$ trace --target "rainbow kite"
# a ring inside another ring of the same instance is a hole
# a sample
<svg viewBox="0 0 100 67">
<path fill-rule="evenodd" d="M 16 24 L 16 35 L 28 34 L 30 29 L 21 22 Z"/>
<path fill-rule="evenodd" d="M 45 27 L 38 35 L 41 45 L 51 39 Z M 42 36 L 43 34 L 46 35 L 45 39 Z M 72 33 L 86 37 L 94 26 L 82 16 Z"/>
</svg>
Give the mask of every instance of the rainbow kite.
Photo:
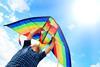
<svg viewBox="0 0 100 67">
<path fill-rule="evenodd" d="M 30 31 L 34 29 L 38 29 L 42 27 L 43 29 L 42 33 L 38 33 L 33 36 L 34 39 L 38 39 L 41 43 L 46 44 L 51 44 L 52 36 L 55 36 L 56 40 L 56 43 L 53 50 L 52 51 L 54 55 L 55 55 L 59 62 L 59 63 L 63 65 L 63 67 L 71 67 L 71 60 L 70 53 L 67 42 L 66 41 L 61 29 L 59 26 L 52 17 L 48 16 L 43 16 L 45 17 L 34 17 L 21 20 L 10 24 L 4 25 L 7 26 L 14 30 L 20 34 L 22 34 L 26 36 L 28 35 Z"/>
</svg>

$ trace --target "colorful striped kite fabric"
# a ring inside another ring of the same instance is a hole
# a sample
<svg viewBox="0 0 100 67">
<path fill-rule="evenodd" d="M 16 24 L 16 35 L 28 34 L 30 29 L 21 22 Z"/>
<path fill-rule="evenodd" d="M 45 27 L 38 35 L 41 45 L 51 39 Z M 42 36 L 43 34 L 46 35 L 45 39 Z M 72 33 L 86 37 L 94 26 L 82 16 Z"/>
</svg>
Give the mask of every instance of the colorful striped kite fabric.
<svg viewBox="0 0 100 67">
<path fill-rule="evenodd" d="M 14 30 L 20 34 L 22 34 L 26 36 L 28 35 L 31 30 L 36 29 L 43 28 L 43 32 L 42 30 L 41 33 L 38 33 L 32 37 L 35 39 L 37 39 L 43 44 L 51 44 L 50 41 L 52 40 L 52 36 L 55 36 L 56 40 L 56 43 L 53 50 L 52 51 L 58 60 L 60 64 L 61 64 L 65 67 L 71 67 L 71 60 L 70 53 L 67 42 L 66 41 L 61 29 L 59 26 L 52 17 L 48 16 L 43 16 L 45 17 L 34 17 L 21 20 L 10 24 L 4 25 L 7 26 Z"/>
</svg>

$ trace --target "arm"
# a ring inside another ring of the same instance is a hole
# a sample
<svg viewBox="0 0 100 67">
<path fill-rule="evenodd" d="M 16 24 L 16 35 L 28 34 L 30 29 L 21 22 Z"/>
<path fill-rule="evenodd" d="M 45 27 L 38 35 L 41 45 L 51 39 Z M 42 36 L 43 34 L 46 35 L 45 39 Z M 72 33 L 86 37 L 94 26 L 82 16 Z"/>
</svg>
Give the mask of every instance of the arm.
<svg viewBox="0 0 100 67">
<path fill-rule="evenodd" d="M 39 62 L 40 61 L 52 50 L 54 46 L 54 39 L 53 37 L 52 44 L 46 49 L 44 50 L 46 51 L 44 51 L 39 54 L 39 56 L 36 56 L 39 58 Z"/>
<path fill-rule="evenodd" d="M 41 52 L 39 55 L 39 61 L 43 59 L 53 48 L 55 44 L 55 38 L 53 36 L 52 40 L 52 44 L 46 49 L 44 50 L 46 51 Z"/>
<path fill-rule="evenodd" d="M 53 37 L 52 43 L 45 51 L 46 54 L 48 54 L 53 48 L 55 44 L 55 38 Z"/>
<path fill-rule="evenodd" d="M 53 48 L 55 43 L 55 38 L 53 36 L 52 43 L 47 49 L 44 49 L 46 50 L 40 53 L 39 54 L 39 55 L 35 57 L 39 58 L 39 61 L 43 59 Z"/>
</svg>

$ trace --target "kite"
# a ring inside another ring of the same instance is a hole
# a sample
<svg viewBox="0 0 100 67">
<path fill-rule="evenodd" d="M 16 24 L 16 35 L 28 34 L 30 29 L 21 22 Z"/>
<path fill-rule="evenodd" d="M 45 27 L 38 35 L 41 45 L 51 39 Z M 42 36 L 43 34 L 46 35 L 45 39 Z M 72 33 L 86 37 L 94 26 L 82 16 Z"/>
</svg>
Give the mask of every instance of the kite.
<svg viewBox="0 0 100 67">
<path fill-rule="evenodd" d="M 46 44 L 51 44 L 52 37 L 53 35 L 56 39 L 55 45 L 52 51 L 55 56 L 58 60 L 59 63 L 63 65 L 63 67 L 71 67 L 71 60 L 69 48 L 65 38 L 62 31 L 60 27 L 56 22 L 51 16 L 45 16 L 41 17 L 33 17 L 17 21 L 18 22 L 11 23 L 6 25 L 4 25 L 9 27 L 20 34 L 27 36 L 31 30 L 36 29 L 43 28 L 43 29 L 42 33 L 37 33 L 32 37 L 35 39 L 39 40 L 41 43 Z"/>
</svg>

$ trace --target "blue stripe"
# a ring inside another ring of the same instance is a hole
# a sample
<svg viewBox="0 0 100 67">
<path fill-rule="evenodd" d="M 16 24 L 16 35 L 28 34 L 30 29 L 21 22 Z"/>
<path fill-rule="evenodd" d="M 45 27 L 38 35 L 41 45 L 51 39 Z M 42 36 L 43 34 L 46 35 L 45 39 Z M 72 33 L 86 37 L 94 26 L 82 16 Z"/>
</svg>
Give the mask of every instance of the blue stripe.
<svg viewBox="0 0 100 67">
<path fill-rule="evenodd" d="M 21 25 L 26 24 L 30 22 L 34 22 L 32 23 L 37 22 L 41 22 L 39 23 L 43 22 L 47 22 L 49 18 L 50 17 L 31 17 L 33 18 L 29 18 L 18 21 L 7 25 L 5 25 L 11 28 L 13 28 Z"/>
<path fill-rule="evenodd" d="M 66 62 L 67 60 L 66 65 L 67 67 L 71 67 L 71 59 L 70 52 L 68 46 L 68 45 L 62 32 L 59 26 L 58 31 L 58 33 L 65 47 L 66 57 Z"/>
<path fill-rule="evenodd" d="M 39 18 L 33 18 L 35 19 L 31 18 L 30 20 L 33 22 L 46 22 L 48 19 L 48 17 L 41 17 Z"/>
<path fill-rule="evenodd" d="M 32 38 L 37 40 L 38 39 L 39 39 L 41 35 L 42 34 L 39 33 L 35 34 Z"/>
</svg>

